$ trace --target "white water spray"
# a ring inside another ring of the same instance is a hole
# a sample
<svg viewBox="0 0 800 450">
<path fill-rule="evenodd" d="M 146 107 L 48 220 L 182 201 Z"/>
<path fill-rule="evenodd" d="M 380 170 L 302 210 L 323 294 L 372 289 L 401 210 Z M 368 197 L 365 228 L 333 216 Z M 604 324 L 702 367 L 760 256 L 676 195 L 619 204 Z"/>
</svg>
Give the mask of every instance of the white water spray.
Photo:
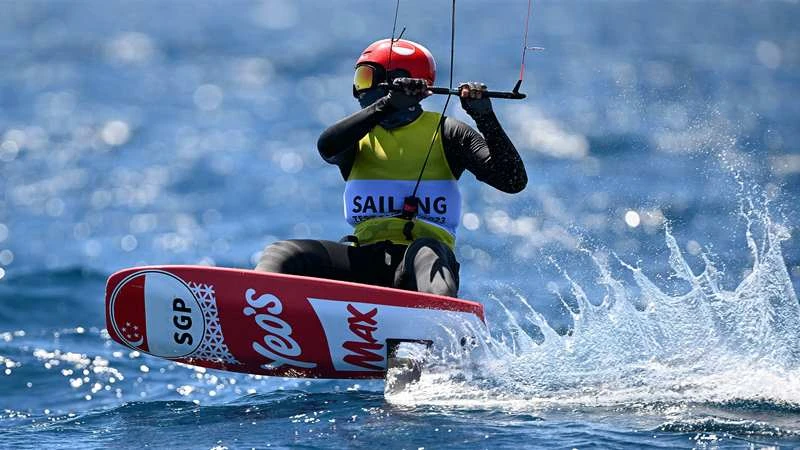
<svg viewBox="0 0 800 450">
<path fill-rule="evenodd" d="M 668 226 L 664 231 L 672 277 L 688 282 L 688 292 L 681 295 L 668 295 L 636 267 L 619 260 L 623 271 L 628 271 L 641 295 L 633 299 L 621 279 L 613 274 L 606 259 L 596 252 L 590 255 L 599 274 L 597 282 L 607 292 L 599 305 L 592 304 L 580 284 L 563 271 L 578 310 L 571 309 L 574 326 L 568 335 L 559 335 L 521 294 L 515 299 L 496 300 L 508 322 L 503 329 L 492 328 L 492 337 L 478 339 L 476 351 L 457 362 L 441 364 L 448 367 L 425 374 L 419 384 L 388 399 L 397 404 L 431 405 L 519 409 L 592 406 L 626 406 L 661 403 L 697 403 L 741 401 L 763 401 L 791 406 L 800 405 L 800 306 L 784 263 L 780 244 L 790 236 L 785 228 L 771 220 L 765 208 L 760 211 L 750 205 L 741 212 L 747 221 L 746 241 L 754 262 L 752 269 L 732 292 L 720 286 L 720 275 L 708 255 L 703 255 L 705 267 L 701 274 L 692 272 Z M 518 320 L 528 321 L 539 329 L 543 338 L 529 334 Z M 519 320 L 512 310 L 525 312 Z M 520 304 L 510 309 L 510 300 Z"/>
</svg>

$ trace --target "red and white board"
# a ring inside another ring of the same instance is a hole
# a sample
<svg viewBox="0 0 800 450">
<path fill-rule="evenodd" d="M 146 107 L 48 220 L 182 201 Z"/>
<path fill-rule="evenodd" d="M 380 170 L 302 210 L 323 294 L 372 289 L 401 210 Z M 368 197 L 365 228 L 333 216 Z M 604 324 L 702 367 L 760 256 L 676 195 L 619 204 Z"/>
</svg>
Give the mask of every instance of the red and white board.
<svg viewBox="0 0 800 450">
<path fill-rule="evenodd" d="M 388 340 L 430 341 L 434 347 L 451 345 L 461 337 L 470 336 L 485 329 L 483 307 L 479 303 L 447 297 L 339 281 L 234 269 L 199 266 L 154 266 L 125 269 L 109 276 L 106 289 L 106 318 L 108 331 L 112 339 L 130 348 L 158 357 L 209 368 L 263 375 L 322 378 L 382 378 L 386 372 Z"/>
</svg>

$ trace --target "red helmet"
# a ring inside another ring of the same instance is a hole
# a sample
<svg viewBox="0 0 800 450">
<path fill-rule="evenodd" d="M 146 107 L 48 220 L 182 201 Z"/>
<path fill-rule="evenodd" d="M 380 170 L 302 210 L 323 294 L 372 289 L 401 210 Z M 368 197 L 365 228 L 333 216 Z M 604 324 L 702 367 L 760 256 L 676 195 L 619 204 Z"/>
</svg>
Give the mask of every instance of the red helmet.
<svg viewBox="0 0 800 450">
<path fill-rule="evenodd" d="M 395 40 L 392 44 L 390 39 L 383 39 L 373 43 L 364 50 L 356 63 L 357 67 L 365 63 L 371 63 L 390 73 L 396 70 L 405 70 L 411 78 L 421 78 L 427 80 L 430 86 L 434 84 L 436 72 L 436 66 L 435 61 L 430 51 L 420 44 L 404 39 Z"/>
</svg>

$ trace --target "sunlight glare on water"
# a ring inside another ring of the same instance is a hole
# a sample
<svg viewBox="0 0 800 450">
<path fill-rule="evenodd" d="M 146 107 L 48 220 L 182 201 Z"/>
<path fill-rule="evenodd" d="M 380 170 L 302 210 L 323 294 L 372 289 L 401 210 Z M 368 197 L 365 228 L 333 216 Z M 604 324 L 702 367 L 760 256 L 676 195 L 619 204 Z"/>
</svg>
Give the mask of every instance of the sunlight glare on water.
<svg viewBox="0 0 800 450">
<path fill-rule="evenodd" d="M 326 127 L 360 108 L 352 93 L 353 65 L 367 44 L 390 34 L 395 3 L 276 0 L 145 2 L 76 0 L 3 2 L 0 19 L 0 447 L 261 448 L 520 448 L 707 448 L 800 446 L 797 289 L 800 285 L 800 246 L 797 241 L 800 185 L 797 3 L 793 2 L 658 2 L 534 0 L 528 42 L 547 50 L 527 53 L 522 101 L 491 100 L 496 115 L 525 163 L 529 184 L 513 196 L 490 187 L 466 171 L 459 182 L 464 207 L 455 250 L 460 265 L 460 296 L 485 304 L 489 330 L 451 330 L 452 344 L 436 350 L 420 384 L 386 400 L 382 381 L 271 378 L 196 368 L 127 349 L 111 341 L 105 329 L 104 286 L 109 273 L 139 265 L 198 264 L 247 269 L 255 266 L 265 245 L 286 238 L 338 239 L 352 232 L 342 215 L 343 173 L 318 155 L 317 139 Z M 518 77 L 526 2 L 457 1 L 454 82 L 478 80 L 493 90 L 509 90 Z M 401 0 L 397 33 L 427 46 L 438 60 L 437 86 L 449 79 L 449 1 Z M 477 126 L 455 98 L 446 115 Z M 426 111 L 441 111 L 446 99 L 433 95 L 422 102 Z M 743 186 L 760 186 L 775 203 L 765 204 Z M 731 171 L 754 179 L 744 184 Z"/>
</svg>

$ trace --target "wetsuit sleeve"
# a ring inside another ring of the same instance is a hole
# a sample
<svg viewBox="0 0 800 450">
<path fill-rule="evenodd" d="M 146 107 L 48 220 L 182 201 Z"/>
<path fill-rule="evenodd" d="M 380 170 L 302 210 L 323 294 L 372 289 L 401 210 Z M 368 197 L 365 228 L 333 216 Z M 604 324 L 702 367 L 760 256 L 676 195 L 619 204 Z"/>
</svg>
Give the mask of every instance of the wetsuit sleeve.
<svg viewBox="0 0 800 450">
<path fill-rule="evenodd" d="M 344 178 L 347 179 L 356 155 L 358 142 L 363 137 L 393 110 L 388 103 L 388 97 L 383 97 L 371 105 L 340 120 L 325 130 L 319 137 L 317 145 L 320 154 L 325 161 L 338 166 Z"/>
<path fill-rule="evenodd" d="M 442 131 L 445 154 L 454 175 L 458 178 L 465 169 L 474 174 L 477 179 L 507 193 L 517 193 L 524 189 L 528 180 L 523 162 L 515 147 L 506 134 L 492 111 L 473 116 L 480 133 L 468 125 L 456 119 L 449 117 L 445 119 Z"/>
</svg>

